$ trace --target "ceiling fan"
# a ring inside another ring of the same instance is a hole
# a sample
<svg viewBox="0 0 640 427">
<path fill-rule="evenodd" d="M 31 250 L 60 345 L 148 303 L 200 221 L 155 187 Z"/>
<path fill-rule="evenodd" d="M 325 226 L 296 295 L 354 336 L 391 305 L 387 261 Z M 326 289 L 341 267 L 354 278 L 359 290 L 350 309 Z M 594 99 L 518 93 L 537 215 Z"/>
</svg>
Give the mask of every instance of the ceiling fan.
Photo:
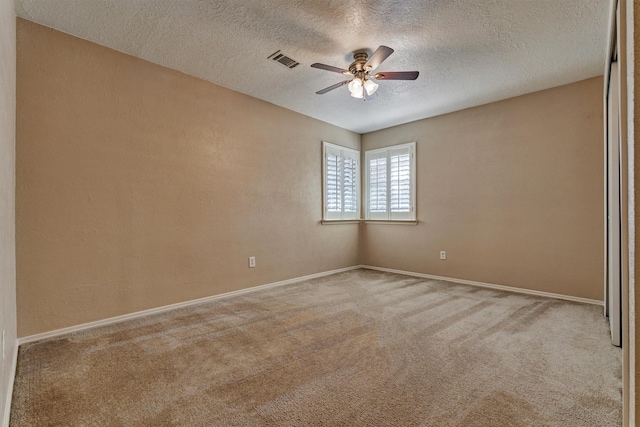
<svg viewBox="0 0 640 427">
<path fill-rule="evenodd" d="M 354 62 L 346 69 L 318 63 L 311 64 L 311 67 L 338 73 L 352 77 L 346 80 L 328 87 L 315 93 L 321 95 L 347 84 L 352 97 L 359 98 L 365 100 L 367 96 L 373 96 L 379 85 L 370 79 L 383 80 L 416 80 L 419 74 L 419 71 L 385 72 L 379 72 L 371 74 L 380 64 L 395 51 L 387 46 L 380 45 L 369 59 L 367 52 L 357 51 L 354 54 Z"/>
</svg>

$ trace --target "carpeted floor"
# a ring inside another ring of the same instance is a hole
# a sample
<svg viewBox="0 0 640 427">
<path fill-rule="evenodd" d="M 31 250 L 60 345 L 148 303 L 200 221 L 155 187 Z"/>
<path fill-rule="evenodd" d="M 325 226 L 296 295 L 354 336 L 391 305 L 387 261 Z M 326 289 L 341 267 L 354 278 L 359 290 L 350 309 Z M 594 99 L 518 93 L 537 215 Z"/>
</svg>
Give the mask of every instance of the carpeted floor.
<svg viewBox="0 0 640 427">
<path fill-rule="evenodd" d="M 355 270 L 331 276 L 214 301 L 142 319 L 21 346 L 11 414 L 11 426 L 472 426 L 621 426 L 621 351 L 611 345 L 601 307 L 508 293 L 369 270 Z"/>
</svg>

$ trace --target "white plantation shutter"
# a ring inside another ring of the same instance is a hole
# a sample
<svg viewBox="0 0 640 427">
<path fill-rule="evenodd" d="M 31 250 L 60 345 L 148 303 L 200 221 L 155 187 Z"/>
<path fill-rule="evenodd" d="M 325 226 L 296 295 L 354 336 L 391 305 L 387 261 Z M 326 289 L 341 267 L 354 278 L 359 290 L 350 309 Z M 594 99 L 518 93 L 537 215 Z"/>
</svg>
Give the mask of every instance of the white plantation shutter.
<svg viewBox="0 0 640 427">
<path fill-rule="evenodd" d="M 325 172 L 325 185 L 326 191 L 325 195 L 326 207 L 327 212 L 342 212 L 341 182 L 340 184 L 341 177 L 340 160 L 339 153 L 327 153 L 325 159 L 326 163 Z"/>
<path fill-rule="evenodd" d="M 367 201 L 367 219 L 396 220 L 415 220 L 415 142 L 386 148 L 369 151 L 365 152 Z"/>
<path fill-rule="evenodd" d="M 323 143 L 324 159 L 324 220 L 333 220 L 359 219 L 359 210 L 360 202 L 359 198 L 360 190 L 359 153 L 360 152 L 325 142 Z"/>
<path fill-rule="evenodd" d="M 359 190 L 359 159 L 350 153 L 344 153 L 342 158 L 343 164 L 343 219 L 346 219 L 345 215 L 353 219 L 358 218 L 359 208 L 359 202 L 358 198 Z M 359 158 L 359 153 L 356 154 Z"/>
<path fill-rule="evenodd" d="M 368 183 L 368 218 L 373 219 L 388 219 L 388 161 L 386 152 L 373 153 L 367 159 Z"/>
<path fill-rule="evenodd" d="M 391 213 L 410 213 L 412 208 L 411 183 L 411 152 L 409 148 L 399 149 L 390 150 L 389 154 L 390 162 L 390 209 Z"/>
</svg>

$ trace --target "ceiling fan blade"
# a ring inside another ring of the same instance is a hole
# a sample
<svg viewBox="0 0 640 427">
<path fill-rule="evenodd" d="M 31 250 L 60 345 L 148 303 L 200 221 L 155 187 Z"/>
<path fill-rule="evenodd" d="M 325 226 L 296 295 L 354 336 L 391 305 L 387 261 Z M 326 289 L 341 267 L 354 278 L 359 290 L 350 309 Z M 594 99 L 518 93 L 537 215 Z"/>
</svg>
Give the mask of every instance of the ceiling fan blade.
<svg viewBox="0 0 640 427">
<path fill-rule="evenodd" d="M 417 79 L 419 75 L 419 71 L 406 71 L 404 72 L 381 72 L 374 74 L 374 78 L 378 80 L 413 80 Z"/>
<path fill-rule="evenodd" d="M 313 63 L 315 64 L 311 64 L 311 67 L 329 71 L 338 73 L 343 74 L 351 74 L 350 70 L 343 69 L 336 67 L 319 63 Z"/>
<path fill-rule="evenodd" d="M 372 55 L 364 65 L 364 69 L 370 71 L 376 68 L 394 52 L 393 49 L 386 46 L 381 45 Z"/>
<path fill-rule="evenodd" d="M 346 80 L 344 81 L 343 81 L 328 87 L 316 92 L 316 94 L 320 94 L 318 95 L 324 94 L 330 91 L 349 83 L 352 80 Z"/>
</svg>

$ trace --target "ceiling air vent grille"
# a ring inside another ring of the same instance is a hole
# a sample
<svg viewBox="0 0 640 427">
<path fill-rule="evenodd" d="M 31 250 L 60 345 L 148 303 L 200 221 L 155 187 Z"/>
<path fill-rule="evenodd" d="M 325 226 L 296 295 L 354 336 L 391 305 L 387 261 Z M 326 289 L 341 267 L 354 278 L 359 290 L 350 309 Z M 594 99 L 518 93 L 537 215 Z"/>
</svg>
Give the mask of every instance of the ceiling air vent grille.
<svg viewBox="0 0 640 427">
<path fill-rule="evenodd" d="M 298 62 L 291 58 L 283 54 L 282 54 L 280 50 L 279 50 L 274 53 L 267 58 L 270 59 L 290 69 L 292 69 L 299 65 L 299 62 Z"/>
</svg>

